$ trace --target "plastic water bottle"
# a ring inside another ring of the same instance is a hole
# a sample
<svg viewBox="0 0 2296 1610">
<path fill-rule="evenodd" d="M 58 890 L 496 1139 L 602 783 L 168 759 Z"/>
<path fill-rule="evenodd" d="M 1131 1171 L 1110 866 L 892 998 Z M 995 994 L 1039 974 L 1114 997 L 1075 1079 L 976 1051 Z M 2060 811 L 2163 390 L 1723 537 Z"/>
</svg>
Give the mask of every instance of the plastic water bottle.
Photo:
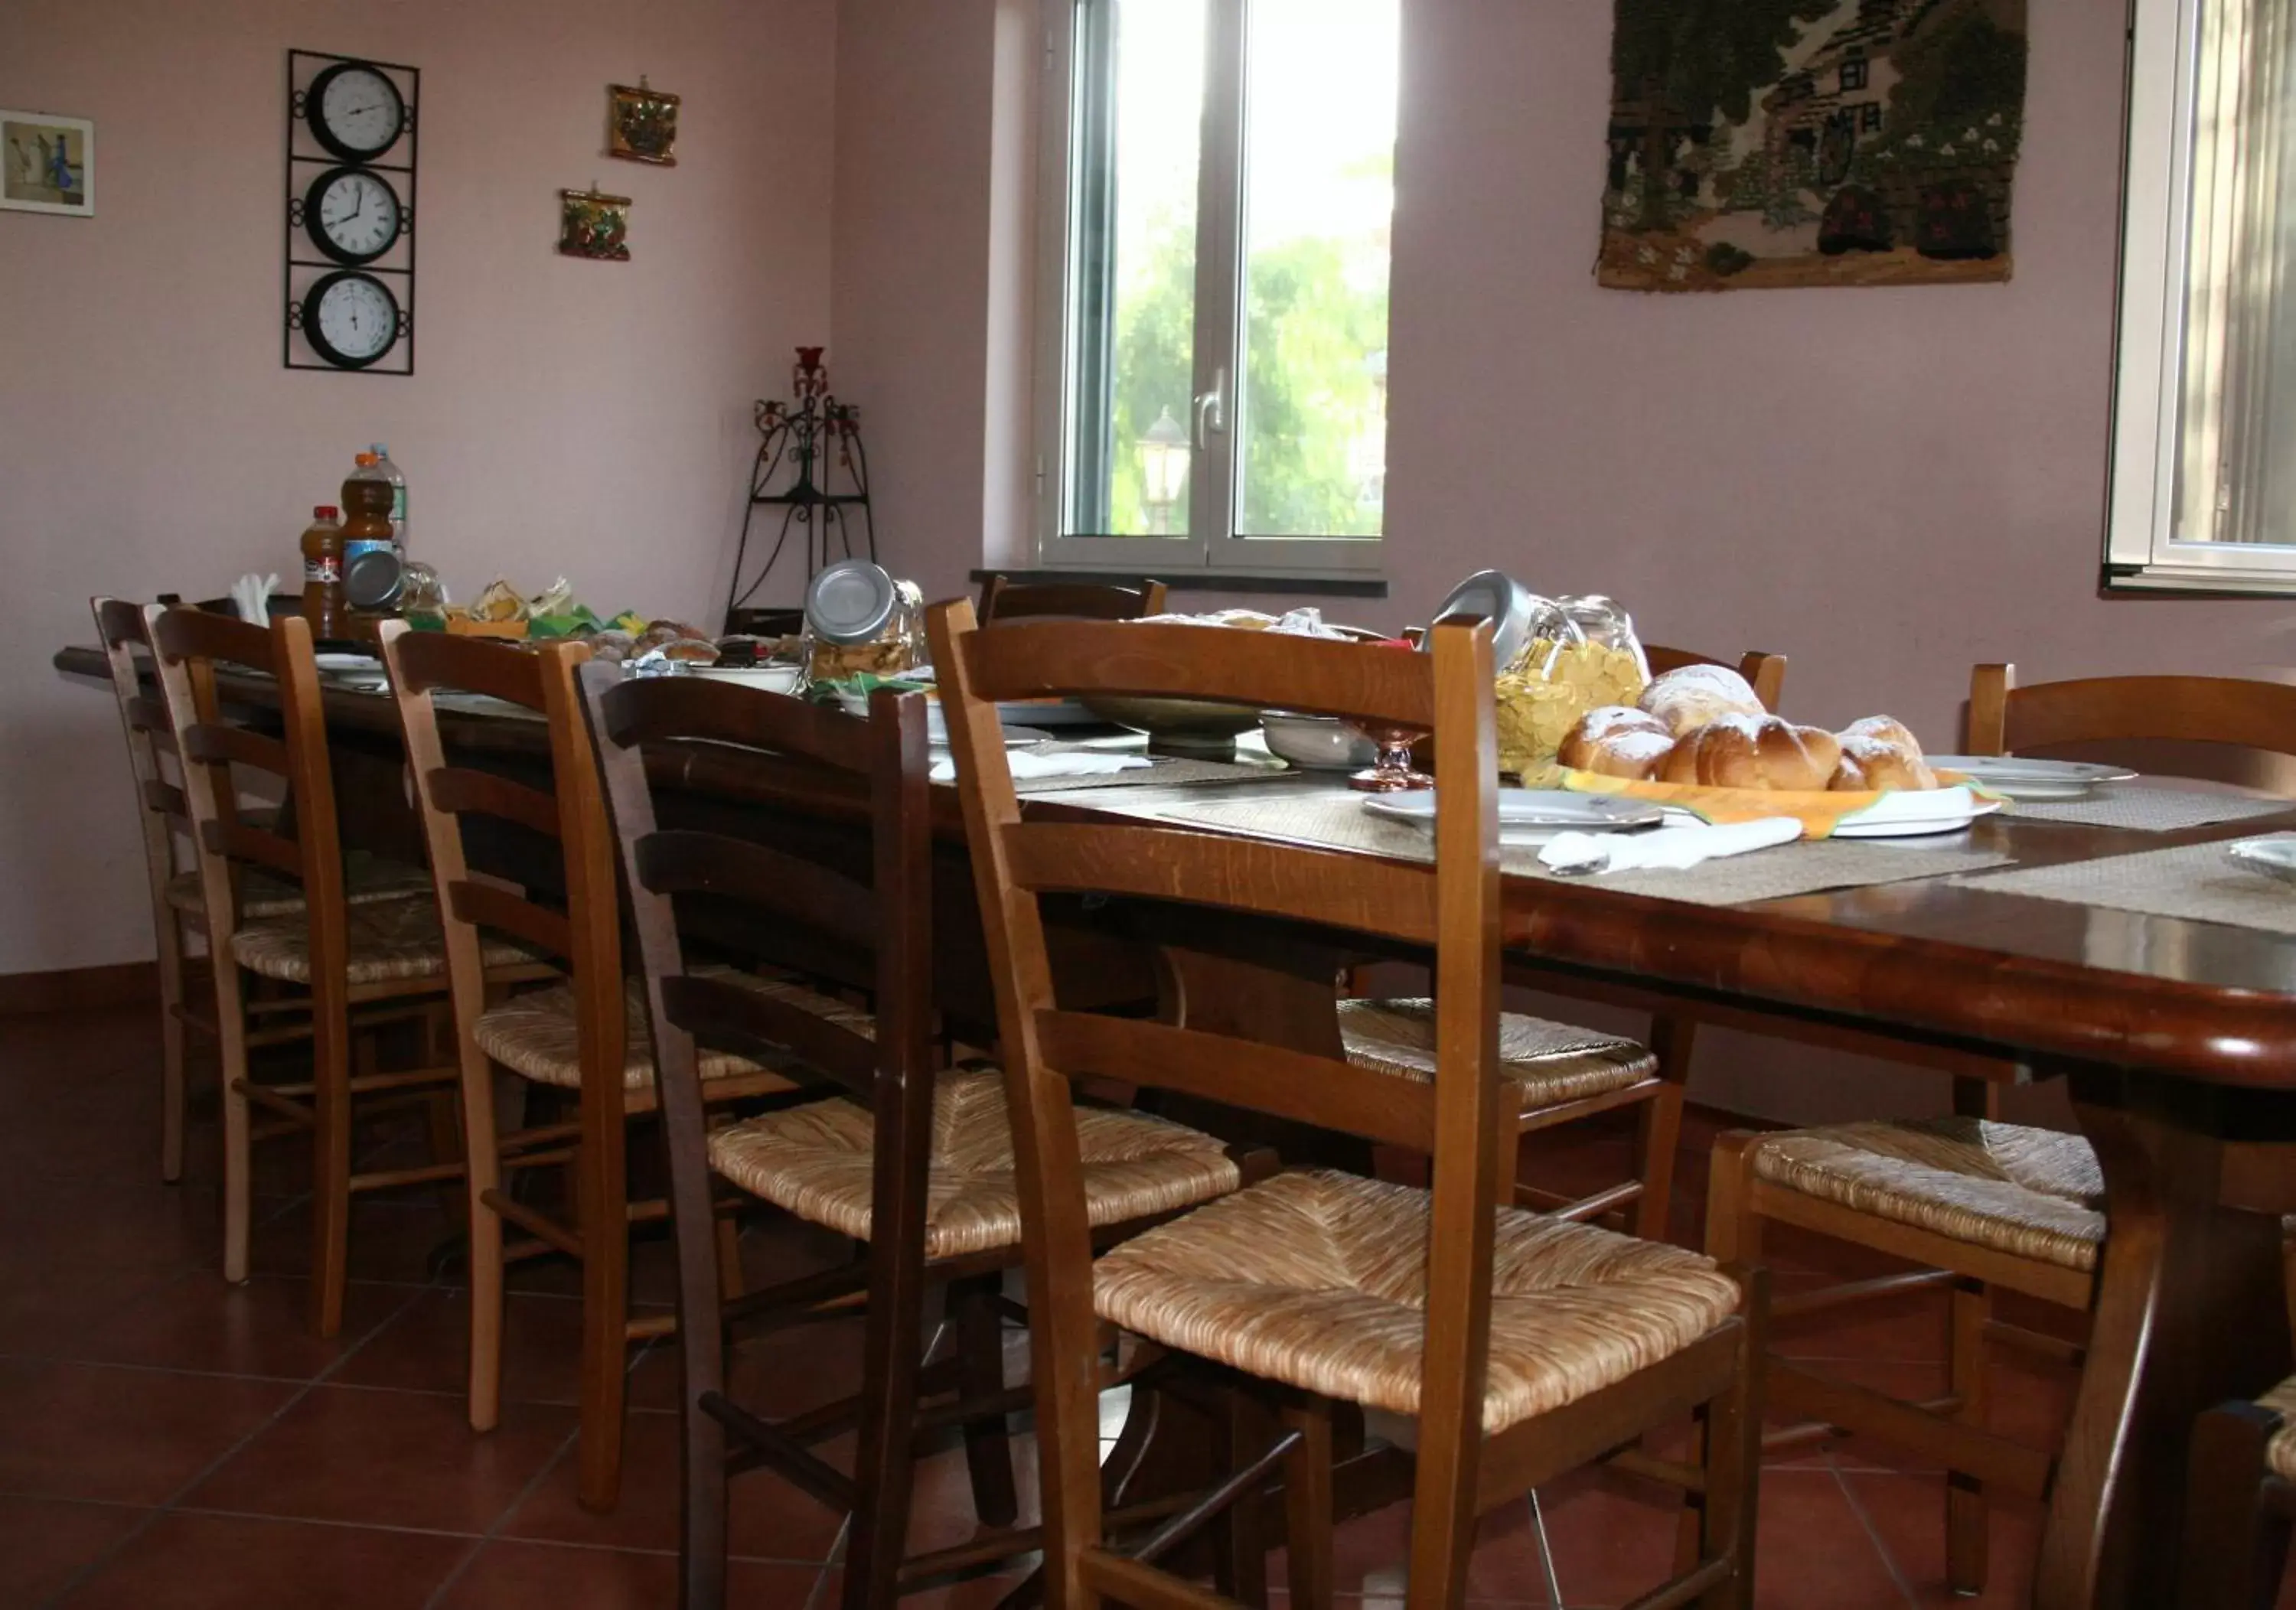
<svg viewBox="0 0 2296 1610">
<path fill-rule="evenodd" d="M 386 443 L 377 442 L 371 445 L 370 451 L 383 478 L 392 486 L 394 492 L 391 516 L 393 540 L 399 559 L 403 561 L 406 556 L 408 543 L 408 493 L 406 480 L 402 471 L 390 458 Z"/>
</svg>

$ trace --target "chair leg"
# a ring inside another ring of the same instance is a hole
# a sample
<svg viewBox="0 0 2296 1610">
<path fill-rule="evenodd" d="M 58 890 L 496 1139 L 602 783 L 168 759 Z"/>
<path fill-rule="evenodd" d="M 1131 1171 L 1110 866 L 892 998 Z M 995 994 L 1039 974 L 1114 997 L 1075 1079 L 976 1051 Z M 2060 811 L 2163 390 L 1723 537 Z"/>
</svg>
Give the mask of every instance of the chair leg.
<svg viewBox="0 0 2296 1610">
<path fill-rule="evenodd" d="M 224 1160 L 224 1275 L 229 1283 L 243 1283 L 249 1276 L 251 1179 L 251 1132 L 250 1104 L 243 1090 L 250 1075 L 242 980 L 234 961 L 228 954 L 211 958 L 217 1020 Z"/>
<path fill-rule="evenodd" d="M 1729 1554 L 1735 1563 L 1732 1574 L 1703 1597 L 1704 1610 L 1751 1610 L 1755 1604 L 1756 1543 L 1763 1399 L 1769 1300 L 1767 1271 L 1741 1264 L 1732 1271 L 1742 1284 L 1741 1335 L 1737 1375 L 1730 1389 L 1706 1406 L 1704 1463 L 1706 1487 L 1701 1557 L 1710 1560 Z"/>
<path fill-rule="evenodd" d="M 583 1267 L 583 1298 L 578 1498 L 583 1508 L 600 1514 L 612 1509 L 618 1501 L 625 1418 L 625 1392 L 628 1359 L 627 1275 L 629 1236 L 623 1120 L 619 1111 L 603 1112 L 611 1103 L 594 1100 L 587 1089 L 583 1093 L 577 1189 Z"/>
<path fill-rule="evenodd" d="M 166 911 L 158 926 L 158 979 L 162 1050 L 162 1143 L 161 1178 L 167 1183 L 179 1182 L 183 1173 L 185 1115 L 185 1025 L 181 1014 L 184 994 L 184 960 L 180 927 L 172 911 Z"/>
<path fill-rule="evenodd" d="M 1664 1241 L 1668 1235 L 1685 1086 L 1696 1034 L 1693 1022 L 1662 1017 L 1652 1023 L 1652 1042 L 1664 1086 L 1637 1109 L 1637 1143 L 1642 1193 L 1636 1202 L 1633 1232 L 1639 1238 Z"/>
<path fill-rule="evenodd" d="M 1711 1153 L 1705 1249 L 1709 1256 L 1727 1266 L 1757 1267 L 1761 1254 L 1762 1220 L 1747 1206 L 1751 1199 L 1749 1147 L 1757 1137 L 1750 1132 L 1730 1132 L 1718 1136 Z M 1710 1496 L 1693 1493 L 1685 1505 L 1677 1529 L 1676 1563 L 1677 1574 L 1686 1573 L 1700 1559 L 1712 1528 Z M 1707 1461 L 1718 1457 L 1710 1426 L 1703 1421 L 1694 1429 L 1692 1458 Z"/>
<path fill-rule="evenodd" d="M 312 1293 L 313 1330 L 320 1337 L 332 1337 L 340 1331 L 347 1288 L 352 1115 L 349 1088 L 351 1047 L 344 1021 L 328 1021 L 324 1006 L 315 1006 L 314 1038 L 312 1042 L 314 1132 Z M 372 1039 L 360 1036 L 357 1052 L 363 1062 L 372 1055 Z"/>
<path fill-rule="evenodd" d="M 997 1301 L 1002 1287 L 1002 1275 L 987 1275 L 964 1282 L 951 1290 L 961 1363 L 959 1391 L 966 1397 L 983 1396 L 1004 1391 L 1005 1385 L 1003 1328 Z M 966 1423 L 963 1432 L 976 1516 L 985 1526 L 1007 1526 L 1018 1517 L 1018 1500 L 1006 1417 L 1001 1415 Z"/>
<path fill-rule="evenodd" d="M 1302 1441 L 1284 1459 L 1288 1603 L 1298 1610 L 1332 1610 L 1334 1596 L 1332 1449 L 1331 1405 L 1327 1399 L 1304 1395 L 1285 1406 L 1281 1416 L 1284 1427 L 1300 1432 Z"/>
<path fill-rule="evenodd" d="M 1248 1606 L 1265 1607 L 1268 1603 L 1267 1541 L 1261 1517 L 1262 1491 L 1256 1489 L 1244 1493 L 1212 1519 L 1214 1587 L 1224 1598 Z M 1268 1446 L 1271 1418 L 1246 1383 L 1232 1384 L 1224 1394 L 1226 1459 L 1220 1469 L 1223 1477 L 1249 1466 Z"/>
<path fill-rule="evenodd" d="M 493 1066 L 472 1044 L 458 1047 L 462 1064 L 469 1266 L 472 1311 L 467 1409 L 472 1428 L 482 1432 L 495 1429 L 500 1416 L 504 1281 L 503 1220 L 485 1198 L 501 1189 L 500 1149 Z"/>
<path fill-rule="evenodd" d="M 873 1216 L 873 1237 L 867 1249 L 873 1265 L 865 1328 L 861 1420 L 856 1459 L 855 1507 L 850 1515 L 841 1604 L 845 1610 L 882 1610 L 898 1603 L 897 1575 L 906 1548 L 914 1477 L 914 1446 L 923 1312 L 922 1192 L 905 1193 L 898 1181 L 881 1180 L 876 1191 L 889 1211 Z M 972 1282 L 958 1282 L 947 1288 L 943 1299 L 959 1328 L 959 1353 L 970 1355 L 975 1341 L 965 1327 L 972 1304 Z M 980 1373 L 968 1355 L 957 1386 L 967 1396 L 976 1390 Z M 974 1462 L 977 1510 L 982 1507 L 980 1465 Z M 968 1460 L 974 1460 L 970 1426 L 966 1428 Z"/>
<path fill-rule="evenodd" d="M 1953 1416 L 1956 1424 L 1984 1429 L 1988 1418 L 1986 1331 L 1991 1307 L 1989 1294 L 1981 1282 L 1957 1280 L 1950 1295 L 1948 1328 L 1948 1391 L 1960 1400 Z M 1948 1588 L 1956 1594 L 1972 1596 L 1983 1591 L 1988 1573 L 1988 1514 L 1982 1485 L 1964 1472 L 1948 1472 L 1946 1523 Z"/>
<path fill-rule="evenodd" d="M 2191 1439 L 2178 1605 L 2185 1610 L 2268 1610 L 2277 1598 L 2288 1551 L 2290 1523 L 2267 1508 L 2262 1491 L 2269 1477 L 2266 1449 L 2282 1424 L 2278 1417 L 2257 1404 L 2231 1402 L 2199 1416 Z"/>
<path fill-rule="evenodd" d="M 715 1257 L 705 1235 L 693 1230 L 682 1220 L 675 1226 L 681 1291 L 678 1334 L 683 1380 L 681 1413 L 682 1515 L 679 1610 L 725 1610 L 728 1566 L 727 1441 L 724 1425 L 700 1406 L 705 1398 L 723 1393 L 725 1380 L 725 1334 L 716 1279 Z"/>
</svg>

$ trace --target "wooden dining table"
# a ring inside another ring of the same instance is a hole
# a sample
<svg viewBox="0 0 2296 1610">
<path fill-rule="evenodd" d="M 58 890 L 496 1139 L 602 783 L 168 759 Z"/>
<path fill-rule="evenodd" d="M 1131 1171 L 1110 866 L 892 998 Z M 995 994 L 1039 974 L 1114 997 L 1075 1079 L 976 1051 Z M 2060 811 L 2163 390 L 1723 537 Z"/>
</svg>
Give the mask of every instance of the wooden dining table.
<svg viewBox="0 0 2296 1610">
<path fill-rule="evenodd" d="M 2062 1079 L 2102 1167 L 2108 1228 L 2075 1407 L 2052 1487 L 2032 1600 L 2042 1610 L 2173 1605 L 2185 1447 L 2195 1415 L 2219 1401 L 2257 1394 L 2291 1372 L 2280 1219 L 2296 1202 L 2296 936 L 1971 887 L 1942 875 L 1731 905 L 1698 904 L 1572 879 L 1505 878 L 1502 942 L 1513 971 L 1545 989 L 1652 1003 L 1669 1012 L 1813 1038 L 1885 1042 L 1956 1071 L 2001 1080 Z M 1332 968 L 1350 956 L 1343 936 L 1241 927 L 1222 915 L 1172 910 L 1097 911 L 1085 919 L 1162 950 L 1168 988 L 1196 1026 L 1333 1050 Z M 717 818 L 744 817 L 760 832 L 860 843 L 865 799 L 810 773 L 745 753 L 698 746 L 660 762 L 656 783 Z M 2029 868 L 2296 829 L 2290 811 L 2167 834 L 1988 816 L 1961 840 Z M 1145 814 L 1185 821 L 1208 805 L 1328 800 L 1335 784 L 1272 773 L 1267 780 L 1069 789 L 1027 797 L 1029 815 L 1086 820 Z M 936 930 L 950 960 L 951 999 L 985 992 L 955 789 L 937 789 Z M 386 697 L 337 690 L 327 699 L 339 764 L 372 767 L 371 782 L 396 765 L 396 722 Z M 535 722 L 472 709 L 447 715 L 449 746 L 514 765 L 541 756 L 545 733 Z M 72 648 L 54 656 L 60 672 L 100 681 L 105 670 L 96 650 Z M 241 678 L 226 693 L 260 704 L 266 686 Z"/>
</svg>

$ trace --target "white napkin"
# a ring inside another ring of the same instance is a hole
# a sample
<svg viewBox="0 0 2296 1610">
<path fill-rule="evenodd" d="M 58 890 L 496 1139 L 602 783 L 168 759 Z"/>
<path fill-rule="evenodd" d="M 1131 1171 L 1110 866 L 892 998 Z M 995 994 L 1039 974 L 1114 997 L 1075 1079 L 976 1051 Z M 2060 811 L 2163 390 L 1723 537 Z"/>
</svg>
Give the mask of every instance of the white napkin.
<svg viewBox="0 0 2296 1610">
<path fill-rule="evenodd" d="M 1023 749 L 1008 751 L 1007 761 L 1015 780 L 1070 776 L 1099 775 L 1149 766 L 1152 763 L 1143 756 L 1079 751 L 1041 753 Z M 956 779 L 953 756 L 943 754 L 935 757 L 929 774 L 933 782 L 950 782 Z"/>
<path fill-rule="evenodd" d="M 1802 824 L 1794 818 L 1780 817 L 1723 825 L 1665 826 L 1652 832 L 1636 834 L 1562 833 L 1540 850 L 1539 862 L 1552 870 L 1568 873 L 1604 873 L 1649 870 L 1685 870 L 1710 859 L 1742 854 L 1790 842 L 1802 836 Z"/>
<path fill-rule="evenodd" d="M 260 576 L 250 573 L 243 576 L 232 584 L 230 593 L 242 620 L 260 625 L 268 624 L 269 597 L 278 585 L 279 578 L 275 573 Z"/>
</svg>

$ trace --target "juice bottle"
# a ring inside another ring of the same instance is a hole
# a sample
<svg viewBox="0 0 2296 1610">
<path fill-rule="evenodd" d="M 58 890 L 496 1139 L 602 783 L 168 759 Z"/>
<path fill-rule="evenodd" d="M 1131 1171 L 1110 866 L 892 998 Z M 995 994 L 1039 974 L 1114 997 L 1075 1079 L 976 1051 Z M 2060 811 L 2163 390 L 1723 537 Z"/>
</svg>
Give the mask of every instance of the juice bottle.
<svg viewBox="0 0 2296 1610">
<path fill-rule="evenodd" d="M 386 613 L 397 599 L 402 580 L 401 568 L 391 537 L 390 518 L 393 493 L 390 484 L 374 473 L 373 454 L 361 454 L 361 467 L 342 483 L 342 506 L 348 513 L 341 530 L 342 574 L 340 593 L 347 609 Z"/>
<path fill-rule="evenodd" d="M 301 535 L 300 544 L 304 572 L 303 610 L 316 639 L 324 640 L 340 637 L 348 612 L 342 588 L 344 563 L 344 533 L 336 506 L 315 506 L 312 525 Z"/>
<path fill-rule="evenodd" d="M 408 496 L 406 481 L 402 470 L 391 459 L 386 444 L 379 442 L 371 445 L 370 451 L 375 461 L 375 471 L 393 486 L 394 499 L 391 513 L 393 537 L 398 557 L 402 562 L 406 559 L 408 534 Z"/>
</svg>

